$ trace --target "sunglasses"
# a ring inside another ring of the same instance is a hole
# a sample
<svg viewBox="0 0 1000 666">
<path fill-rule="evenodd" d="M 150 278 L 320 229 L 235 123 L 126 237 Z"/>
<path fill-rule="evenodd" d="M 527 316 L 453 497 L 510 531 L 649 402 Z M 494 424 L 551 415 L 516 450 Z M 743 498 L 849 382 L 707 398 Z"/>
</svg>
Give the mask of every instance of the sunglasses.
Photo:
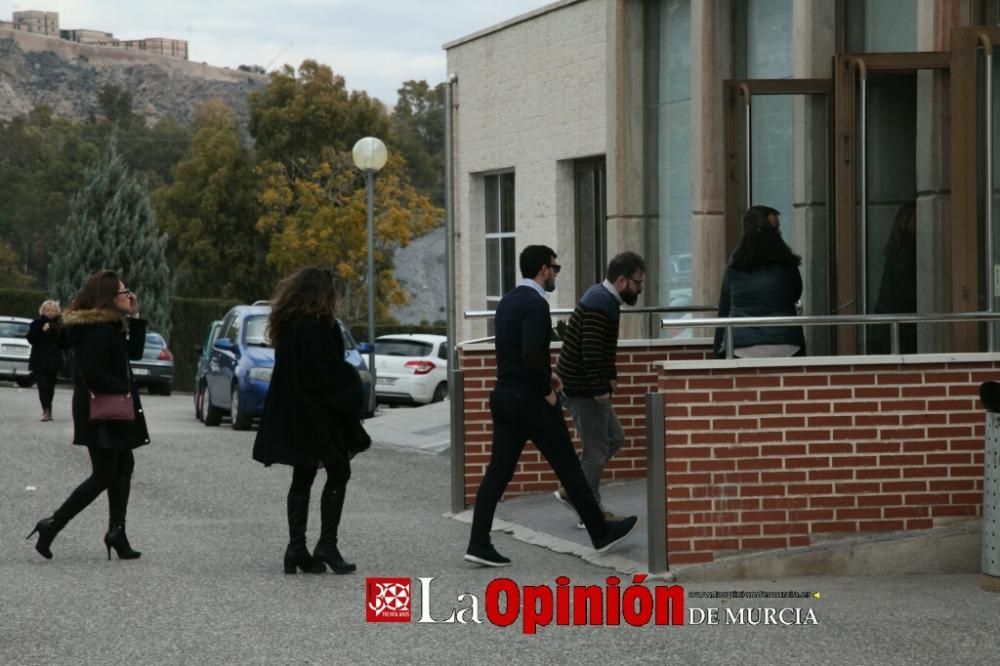
<svg viewBox="0 0 1000 666">
<path fill-rule="evenodd" d="M 555 274 L 559 274 L 559 273 L 561 269 L 561 265 L 557 264 L 547 264 L 548 267 L 552 269 Z"/>
</svg>

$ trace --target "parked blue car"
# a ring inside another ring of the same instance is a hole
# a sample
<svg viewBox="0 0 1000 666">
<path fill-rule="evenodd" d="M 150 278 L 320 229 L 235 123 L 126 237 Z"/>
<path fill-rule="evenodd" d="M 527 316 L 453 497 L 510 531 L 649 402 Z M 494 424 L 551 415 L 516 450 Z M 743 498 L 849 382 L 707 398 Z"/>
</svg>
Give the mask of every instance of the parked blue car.
<svg viewBox="0 0 1000 666">
<path fill-rule="evenodd" d="M 274 350 L 267 336 L 267 322 L 271 307 L 266 302 L 248 306 L 244 305 L 233 307 L 224 318 L 210 352 L 204 377 L 206 388 L 203 413 L 204 423 L 209 426 L 219 425 L 224 415 L 229 413 L 233 429 L 241 430 L 248 429 L 255 418 L 261 416 L 274 365 Z M 372 377 L 363 355 L 370 352 L 370 345 L 358 345 L 342 322 L 339 321 L 345 342 L 345 359 L 357 369 L 369 398 L 365 416 L 374 414 L 375 403 Z"/>
</svg>

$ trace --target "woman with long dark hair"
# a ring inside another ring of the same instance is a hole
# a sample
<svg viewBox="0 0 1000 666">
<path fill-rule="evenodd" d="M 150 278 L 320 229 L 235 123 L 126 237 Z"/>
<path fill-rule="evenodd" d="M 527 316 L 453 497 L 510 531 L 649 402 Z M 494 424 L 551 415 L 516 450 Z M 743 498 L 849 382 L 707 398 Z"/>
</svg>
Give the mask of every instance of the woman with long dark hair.
<svg viewBox="0 0 1000 666">
<path fill-rule="evenodd" d="M 743 216 L 744 233 L 726 268 L 719 300 L 719 317 L 745 317 L 794 316 L 803 288 L 799 267 L 802 261 L 784 241 L 780 233 L 779 211 L 766 206 L 753 206 Z M 734 357 L 768 357 L 805 355 L 805 340 L 801 326 L 761 327 L 740 327 L 734 329 Z M 726 356 L 724 328 L 716 330 L 715 343 L 716 356 Z"/>
<path fill-rule="evenodd" d="M 90 277 L 65 312 L 63 318 L 63 334 L 67 345 L 72 347 L 75 377 L 72 407 L 74 426 L 73 443 L 87 448 L 92 464 L 92 472 L 51 516 L 38 522 L 28 538 L 38 533 L 35 549 L 45 558 L 52 559 L 50 547 L 55 537 L 71 519 L 106 491 L 108 496 L 109 528 L 104 537 L 109 559 L 113 548 L 120 559 L 136 559 L 142 554 L 132 549 L 125 532 L 125 522 L 134 465 L 133 449 L 150 442 L 139 396 L 133 381 L 129 360 L 142 358 L 147 323 L 138 316 L 138 297 L 127 288 L 116 273 L 103 269 Z M 130 395 L 135 420 L 127 421 L 97 421 L 91 419 L 91 394 Z"/>
<path fill-rule="evenodd" d="M 29 366 L 37 385 L 42 411 L 41 421 L 52 421 L 52 405 L 57 377 L 63 366 L 62 349 L 59 339 L 60 323 L 60 303 L 54 300 L 45 300 L 39 308 L 39 316 L 31 323 L 27 337 L 31 347 Z"/>
<path fill-rule="evenodd" d="M 293 472 L 287 499 L 287 518 L 290 539 L 284 557 L 284 573 L 322 573 L 328 565 L 334 573 L 343 574 L 355 571 L 357 566 L 344 560 L 338 548 L 338 530 L 343 509 L 352 455 L 366 446 L 359 440 L 364 437 L 360 419 L 365 398 L 359 374 L 344 358 L 345 346 L 336 316 L 336 296 L 333 272 L 310 266 L 280 281 L 272 302 L 268 332 L 275 351 L 275 364 L 252 457 L 267 466 L 277 463 L 292 466 Z M 321 531 L 315 550 L 311 554 L 305 544 L 311 487 L 320 466 L 325 467 L 327 478 L 321 496 Z"/>
</svg>

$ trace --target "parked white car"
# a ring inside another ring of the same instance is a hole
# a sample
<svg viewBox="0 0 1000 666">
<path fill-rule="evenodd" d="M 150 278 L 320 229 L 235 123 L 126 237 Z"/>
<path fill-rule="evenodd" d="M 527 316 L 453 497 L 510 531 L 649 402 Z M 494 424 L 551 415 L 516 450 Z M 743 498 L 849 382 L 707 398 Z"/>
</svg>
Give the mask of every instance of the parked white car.
<svg viewBox="0 0 1000 666">
<path fill-rule="evenodd" d="M 441 401 L 447 396 L 447 340 L 446 336 L 423 334 L 395 334 L 378 337 L 375 342 L 376 398 L 379 403 L 411 403 L 424 404 Z"/>
<path fill-rule="evenodd" d="M 32 375 L 28 368 L 31 346 L 27 339 L 28 330 L 31 323 L 30 319 L 19 317 L 1 316 L 0 321 L 0 378 L 7 378 L 15 380 L 20 387 L 28 387 L 32 385 L 33 381 Z"/>
</svg>

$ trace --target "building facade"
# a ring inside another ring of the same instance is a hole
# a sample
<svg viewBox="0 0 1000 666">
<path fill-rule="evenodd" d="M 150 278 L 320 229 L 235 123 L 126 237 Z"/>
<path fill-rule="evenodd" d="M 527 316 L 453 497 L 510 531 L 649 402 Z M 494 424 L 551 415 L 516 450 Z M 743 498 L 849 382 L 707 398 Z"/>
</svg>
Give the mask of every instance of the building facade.
<svg viewBox="0 0 1000 666">
<path fill-rule="evenodd" d="M 645 305 L 716 304 L 725 261 L 740 238 L 740 216 L 750 204 L 767 204 L 782 211 L 782 233 L 803 259 L 805 314 L 899 313 L 890 303 L 915 299 L 917 313 L 964 312 L 993 309 L 1000 286 L 1000 174 L 985 167 L 999 149 L 1000 58 L 992 57 L 990 114 L 987 118 L 987 54 L 994 55 L 1000 42 L 997 0 L 565 0 L 445 45 L 454 85 L 454 207 L 457 230 L 457 310 L 487 310 L 516 280 L 516 255 L 527 243 L 553 245 L 565 267 L 552 305 L 570 308 L 611 254 L 630 248 L 646 256 L 650 267 Z M 988 331 L 984 325 L 919 325 L 914 352 L 985 349 Z M 843 328 L 809 331 L 810 353 L 879 353 L 885 335 Z M 893 280 L 886 268 L 903 255 L 916 255 L 915 280 Z M 459 340 L 487 335 L 487 322 L 461 320 Z M 648 337 L 649 326 L 633 316 L 625 327 L 627 337 Z M 900 245 L 900 230 L 914 229 Z"/>
<path fill-rule="evenodd" d="M 13 23 L 21 29 L 30 32 L 58 37 L 60 33 L 58 14 L 57 12 L 50 12 L 33 10 L 13 11 Z"/>
</svg>

